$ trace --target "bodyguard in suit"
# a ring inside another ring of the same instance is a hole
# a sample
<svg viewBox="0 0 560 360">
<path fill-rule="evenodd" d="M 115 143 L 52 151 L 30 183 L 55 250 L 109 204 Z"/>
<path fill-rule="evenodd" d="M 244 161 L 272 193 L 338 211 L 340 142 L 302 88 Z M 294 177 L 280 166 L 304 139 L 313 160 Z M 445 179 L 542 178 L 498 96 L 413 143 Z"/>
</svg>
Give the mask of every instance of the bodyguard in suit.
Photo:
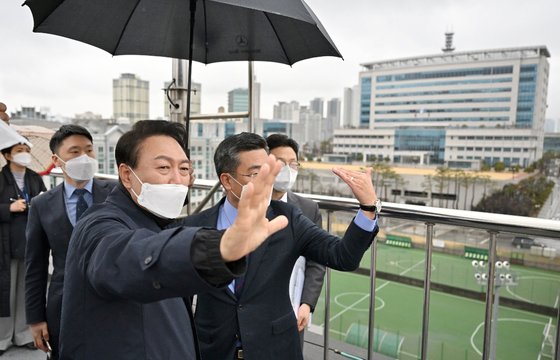
<svg viewBox="0 0 560 360">
<path fill-rule="evenodd" d="M 182 211 L 191 177 L 191 164 L 185 152 L 186 132 L 183 125 L 165 121 L 140 121 L 119 139 L 115 152 L 119 173 L 119 183 L 102 204 L 92 206 L 75 227 L 68 250 L 65 275 L 61 325 L 60 360 L 148 359 L 153 360 L 188 360 L 199 359 L 195 334 L 192 327 L 190 306 L 186 305 L 184 298 L 228 284 L 236 276 L 242 275 L 246 268 L 245 255 L 256 248 L 269 236 L 287 225 L 287 219 L 282 216 L 269 221 L 265 216 L 274 179 L 281 167 L 272 156 L 267 159 L 263 169 L 240 198 L 238 219 L 226 232 L 198 227 L 181 227 L 167 228 Z"/>
<path fill-rule="evenodd" d="M 297 195 L 290 191 L 295 183 L 300 165 L 298 161 L 299 146 L 296 141 L 283 134 L 273 134 L 266 138 L 267 143 L 270 153 L 285 164 L 275 181 L 272 199 L 286 202 L 292 204 L 300 209 L 304 215 L 314 222 L 317 226 L 322 227 L 322 217 L 316 202 Z M 290 299 L 296 315 L 302 349 L 304 344 L 304 330 L 310 321 L 310 317 L 320 296 L 325 274 L 325 266 L 300 256 L 296 262 L 290 280 Z"/>
<path fill-rule="evenodd" d="M 356 269 L 364 253 L 369 247 L 377 233 L 376 208 L 377 198 L 371 179 L 371 170 L 364 172 L 334 169 L 334 173 L 347 183 L 356 197 L 366 210 L 360 210 L 341 239 L 323 230 L 306 217 L 293 205 L 279 201 L 271 201 L 266 217 L 285 215 L 288 219 L 288 226 L 268 238 L 266 242 L 247 257 L 248 267 L 246 276 L 236 278 L 227 288 L 219 289 L 198 295 L 195 319 L 202 359 L 241 359 L 258 360 L 303 359 L 296 319 L 288 296 L 288 283 L 294 264 L 300 255 L 338 270 L 349 271 Z M 265 139 L 258 135 L 250 133 L 243 133 L 226 138 L 217 148 L 214 157 L 216 171 L 227 195 L 217 205 L 199 214 L 186 217 L 184 225 L 210 226 L 226 229 L 243 215 L 238 210 L 240 196 L 259 175 L 268 156 L 268 149 Z"/>
<path fill-rule="evenodd" d="M 47 352 L 47 346 L 43 340 L 48 340 L 52 349 L 52 359 L 58 359 L 58 348 L 65 262 L 68 245 L 74 226 L 85 210 L 94 203 L 102 203 L 116 183 L 92 178 L 98 167 L 91 135 L 87 129 L 77 125 L 63 125 L 52 137 L 49 144 L 52 152 L 52 161 L 63 170 L 64 182 L 35 199 L 29 215 L 29 222 L 26 235 L 27 239 L 26 263 L 27 269 L 26 280 L 26 315 L 36 347 Z M 52 255 L 54 270 L 48 286 L 49 255 Z"/>
</svg>

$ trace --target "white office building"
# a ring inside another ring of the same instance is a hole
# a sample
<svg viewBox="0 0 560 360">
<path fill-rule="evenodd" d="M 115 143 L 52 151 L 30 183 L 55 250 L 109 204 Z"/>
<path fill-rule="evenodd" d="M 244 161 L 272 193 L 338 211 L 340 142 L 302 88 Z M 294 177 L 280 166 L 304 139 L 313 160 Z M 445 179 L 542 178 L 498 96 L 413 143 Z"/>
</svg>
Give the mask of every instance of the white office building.
<svg viewBox="0 0 560 360">
<path fill-rule="evenodd" d="M 489 165 L 504 161 L 507 166 L 517 164 L 525 167 L 542 156 L 544 127 L 549 71 L 548 58 L 550 54 L 545 46 L 526 47 L 462 52 L 447 52 L 435 55 L 380 61 L 362 64 L 363 68 L 359 75 L 360 101 L 359 129 L 342 129 L 335 132 L 334 153 L 352 154 L 365 162 L 388 157 L 392 163 L 430 164 L 464 168 L 479 168 L 483 161 Z"/>
</svg>

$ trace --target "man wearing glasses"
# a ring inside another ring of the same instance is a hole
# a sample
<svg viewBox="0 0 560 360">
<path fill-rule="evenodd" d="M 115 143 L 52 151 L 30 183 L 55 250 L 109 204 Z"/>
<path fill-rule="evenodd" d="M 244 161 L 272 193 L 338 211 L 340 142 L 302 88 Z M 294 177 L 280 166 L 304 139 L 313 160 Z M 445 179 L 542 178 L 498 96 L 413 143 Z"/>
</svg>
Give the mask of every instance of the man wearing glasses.
<svg viewBox="0 0 560 360">
<path fill-rule="evenodd" d="M 348 185 L 365 210 L 359 210 L 342 239 L 328 233 L 311 221 L 296 206 L 279 201 L 272 201 L 267 212 L 267 218 L 283 215 L 288 218 L 288 226 L 267 238 L 263 244 L 247 256 L 247 273 L 243 276 L 237 277 L 225 288 L 212 290 L 198 295 L 195 321 L 202 359 L 287 359 L 302 360 L 303 356 L 298 333 L 297 321 L 290 303 L 288 288 L 293 267 L 300 255 L 317 262 L 342 271 L 350 271 L 357 268 L 364 253 L 369 247 L 377 232 L 377 213 L 380 206 L 371 179 L 371 170 L 363 172 L 337 168 L 332 171 Z M 196 215 L 190 216 L 183 220 L 185 225 L 209 226 L 224 230 L 243 215 L 238 211 L 239 199 L 244 190 L 256 177 L 268 157 L 268 147 L 265 139 L 258 135 L 250 133 L 242 133 L 227 138 L 218 146 L 214 155 L 215 168 L 227 195 L 215 206 Z"/>
<path fill-rule="evenodd" d="M 277 176 L 273 189 L 273 200 L 278 200 L 292 204 L 300 209 L 302 213 L 318 226 L 322 228 L 322 217 L 316 202 L 294 194 L 291 190 L 295 183 L 300 165 L 298 161 L 299 146 L 296 141 L 283 134 L 274 134 L 267 137 L 266 141 L 270 151 L 278 160 L 282 161 L 285 165 Z M 300 256 L 296 262 L 290 278 L 289 289 L 290 300 L 296 316 L 302 349 L 304 342 L 304 330 L 309 323 L 310 319 L 319 298 L 324 280 L 325 266 Z"/>
</svg>

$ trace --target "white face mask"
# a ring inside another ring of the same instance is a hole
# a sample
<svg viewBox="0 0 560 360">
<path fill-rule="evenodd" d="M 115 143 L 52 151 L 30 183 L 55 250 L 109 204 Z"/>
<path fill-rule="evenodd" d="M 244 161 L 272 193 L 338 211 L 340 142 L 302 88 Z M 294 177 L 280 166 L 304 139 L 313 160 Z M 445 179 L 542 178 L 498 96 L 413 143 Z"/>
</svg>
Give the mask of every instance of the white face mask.
<svg viewBox="0 0 560 360">
<path fill-rule="evenodd" d="M 74 180 L 79 181 L 88 181 L 92 179 L 94 175 L 98 168 L 98 162 L 96 159 L 92 158 L 85 154 L 78 157 L 71 159 L 66 162 L 64 162 L 61 158 L 57 156 L 65 165 L 64 171 L 68 176 Z"/>
<path fill-rule="evenodd" d="M 228 174 L 232 180 L 233 180 L 242 187 L 242 188 L 241 192 L 239 196 L 232 191 L 234 190 L 231 190 L 232 195 L 238 199 L 239 200 L 241 200 L 241 197 L 243 193 L 245 188 L 248 185 L 243 185 L 237 181 L 234 177 Z M 272 190 L 269 197 L 268 204 L 270 205 L 272 198 Z"/>
<path fill-rule="evenodd" d="M 173 219 L 177 218 L 181 213 L 189 189 L 188 186 L 180 184 L 151 184 L 142 182 L 132 169 L 129 167 L 134 176 L 139 180 L 142 185 L 140 194 L 138 194 L 131 188 L 132 191 L 137 198 L 138 204 L 155 215 L 162 218 Z"/>
<path fill-rule="evenodd" d="M 298 173 L 298 171 L 293 169 L 287 165 L 285 165 L 278 174 L 275 180 L 274 186 L 273 186 L 276 191 L 282 192 L 286 192 L 292 188 L 295 183 Z"/>
<path fill-rule="evenodd" d="M 26 152 L 19 152 L 21 153 L 17 153 L 12 157 L 12 161 L 22 166 L 26 167 L 30 165 L 32 161 L 32 157 L 30 153 Z"/>
</svg>

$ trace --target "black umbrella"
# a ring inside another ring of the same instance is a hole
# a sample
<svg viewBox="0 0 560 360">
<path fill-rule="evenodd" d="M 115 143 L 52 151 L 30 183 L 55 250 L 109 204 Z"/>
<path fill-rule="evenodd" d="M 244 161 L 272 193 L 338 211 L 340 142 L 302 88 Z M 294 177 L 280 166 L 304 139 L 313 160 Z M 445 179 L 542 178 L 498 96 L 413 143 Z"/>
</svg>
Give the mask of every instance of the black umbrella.
<svg viewBox="0 0 560 360">
<path fill-rule="evenodd" d="M 87 43 L 100 48 L 114 55 L 154 55 L 189 60 L 187 112 L 187 130 L 190 113 L 191 61 L 195 60 L 206 64 L 225 61 L 271 61 L 290 65 L 304 59 L 322 56 L 342 56 L 313 12 L 303 0 L 84 0 L 26 0 L 24 4 L 30 7 L 34 20 L 34 31 L 59 35 Z"/>
</svg>

